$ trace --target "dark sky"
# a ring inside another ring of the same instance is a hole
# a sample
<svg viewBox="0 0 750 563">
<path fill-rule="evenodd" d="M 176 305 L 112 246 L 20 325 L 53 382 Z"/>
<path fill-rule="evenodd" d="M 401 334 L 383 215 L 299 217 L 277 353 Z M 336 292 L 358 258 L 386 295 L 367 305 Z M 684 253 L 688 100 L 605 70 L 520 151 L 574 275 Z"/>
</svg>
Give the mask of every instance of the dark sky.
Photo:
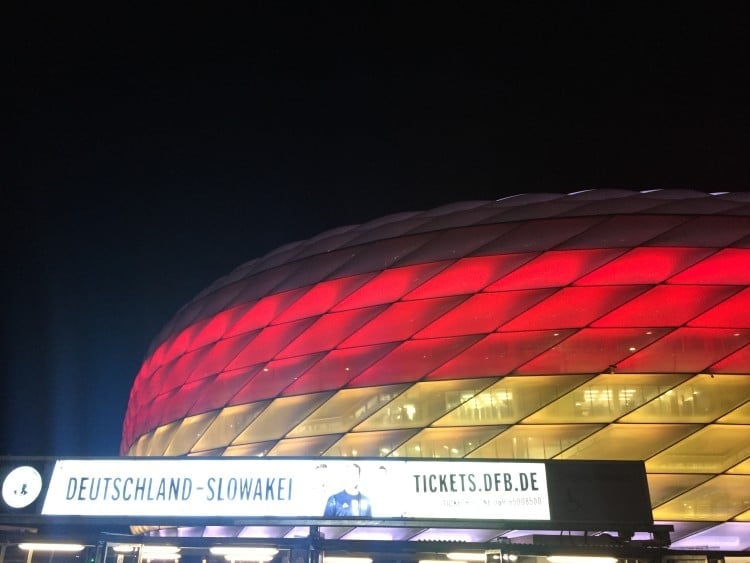
<svg viewBox="0 0 750 563">
<path fill-rule="evenodd" d="M 706 191 L 745 191 L 750 185 L 750 88 L 748 64 L 750 19 L 739 2 L 389 2 L 264 1 L 228 3 L 150 2 L 135 10 L 129 2 L 77 11 L 67 3 L 10 2 L 3 19 L 11 40 L 5 59 L 2 188 L 2 361 L 0 455 L 116 455 L 129 388 L 151 340 L 182 304 L 236 266 L 288 242 L 310 237 L 330 228 L 367 221 L 389 213 L 431 208 L 449 202 L 540 191 L 565 193 L 587 188 L 693 188 Z"/>
</svg>

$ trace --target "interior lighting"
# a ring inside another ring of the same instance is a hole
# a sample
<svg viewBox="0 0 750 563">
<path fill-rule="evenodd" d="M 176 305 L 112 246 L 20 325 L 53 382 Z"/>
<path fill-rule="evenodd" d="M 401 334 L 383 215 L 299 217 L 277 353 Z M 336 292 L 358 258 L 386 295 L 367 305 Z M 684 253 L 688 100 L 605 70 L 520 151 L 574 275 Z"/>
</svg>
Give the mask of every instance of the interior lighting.
<svg viewBox="0 0 750 563">
<path fill-rule="evenodd" d="M 547 558 L 550 563 L 616 563 L 618 558 L 606 556 L 572 556 L 554 555 Z"/>
<path fill-rule="evenodd" d="M 27 543 L 21 543 L 17 546 L 22 550 L 33 551 L 62 552 L 80 552 L 86 547 L 82 544 L 62 543 L 41 543 L 29 542 Z"/>
<path fill-rule="evenodd" d="M 141 558 L 149 560 L 175 560 L 180 558 L 179 552 L 180 548 L 176 546 L 164 545 L 144 545 L 141 549 Z"/>
<path fill-rule="evenodd" d="M 215 546 L 210 548 L 210 552 L 214 555 L 223 555 L 227 561 L 252 561 L 263 562 L 270 561 L 278 553 L 278 549 L 274 547 L 225 546 Z"/>
<path fill-rule="evenodd" d="M 129 553 L 141 547 L 140 544 L 117 544 L 112 546 L 112 550 L 118 553 Z"/>
<path fill-rule="evenodd" d="M 372 558 L 368 557 L 358 557 L 336 556 L 324 556 L 323 561 L 330 563 L 372 563 Z"/>
<path fill-rule="evenodd" d="M 461 560 L 468 561 L 472 562 L 485 561 L 485 553 L 459 552 L 452 552 L 446 554 L 446 558 L 453 560 Z"/>
</svg>

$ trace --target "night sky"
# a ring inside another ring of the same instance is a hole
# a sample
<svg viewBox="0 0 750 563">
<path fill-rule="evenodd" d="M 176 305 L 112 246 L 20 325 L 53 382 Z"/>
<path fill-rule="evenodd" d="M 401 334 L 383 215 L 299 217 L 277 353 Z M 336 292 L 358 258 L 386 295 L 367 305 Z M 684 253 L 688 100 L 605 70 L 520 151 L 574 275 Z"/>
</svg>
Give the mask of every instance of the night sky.
<svg viewBox="0 0 750 563">
<path fill-rule="evenodd" d="M 710 192 L 750 190 L 750 19 L 739 2 L 359 2 L 264 1 L 228 3 L 147 3 L 139 10 L 126 3 L 77 11 L 65 2 L 55 9 L 38 2 L 10 3 L 4 22 L 12 40 L 5 53 L 2 188 L 2 359 L 0 455 L 117 456 L 128 392 L 151 340 L 183 303 L 230 270 L 277 247 L 339 226 L 361 223 L 390 213 L 427 209 L 460 200 L 488 200 L 523 192 L 567 193 L 589 188 L 691 188 Z"/>
</svg>

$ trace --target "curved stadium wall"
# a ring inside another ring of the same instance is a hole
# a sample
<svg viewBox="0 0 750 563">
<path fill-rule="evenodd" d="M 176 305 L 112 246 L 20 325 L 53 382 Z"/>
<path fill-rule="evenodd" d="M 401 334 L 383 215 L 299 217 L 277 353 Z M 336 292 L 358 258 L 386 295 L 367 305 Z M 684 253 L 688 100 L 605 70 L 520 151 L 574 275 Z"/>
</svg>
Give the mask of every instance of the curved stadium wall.
<svg viewBox="0 0 750 563">
<path fill-rule="evenodd" d="M 655 521 L 675 524 L 674 541 L 719 529 L 750 540 L 750 193 L 708 194 L 684 190 L 631 191 L 595 190 L 571 194 L 529 194 L 492 201 L 463 202 L 427 211 L 404 213 L 329 231 L 309 240 L 290 244 L 242 265 L 184 306 L 155 339 L 133 385 L 123 428 L 121 454 L 143 456 L 337 456 L 457 458 L 645 460 Z"/>
</svg>

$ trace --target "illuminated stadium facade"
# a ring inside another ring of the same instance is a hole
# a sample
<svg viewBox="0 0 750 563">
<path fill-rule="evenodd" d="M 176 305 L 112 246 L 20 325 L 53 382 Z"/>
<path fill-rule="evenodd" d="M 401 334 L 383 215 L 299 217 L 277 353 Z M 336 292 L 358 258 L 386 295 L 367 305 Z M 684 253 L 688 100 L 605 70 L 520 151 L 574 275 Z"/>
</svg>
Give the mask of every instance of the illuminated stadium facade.
<svg viewBox="0 0 750 563">
<path fill-rule="evenodd" d="M 750 550 L 750 193 L 708 194 L 684 190 L 647 191 L 594 190 L 571 194 L 531 194 L 490 201 L 469 201 L 421 212 L 404 213 L 329 231 L 309 240 L 290 244 L 238 267 L 183 307 L 155 340 L 135 380 L 124 422 L 121 453 L 128 456 L 242 456 L 641 460 L 645 462 L 655 522 L 673 525 L 672 547 Z M 502 530 L 403 530 L 380 530 L 396 539 L 456 539 L 482 541 L 529 532 Z M 147 531 L 154 534 L 290 537 L 293 529 L 251 527 Z M 366 539 L 368 529 L 327 529 L 327 537 Z"/>
</svg>

